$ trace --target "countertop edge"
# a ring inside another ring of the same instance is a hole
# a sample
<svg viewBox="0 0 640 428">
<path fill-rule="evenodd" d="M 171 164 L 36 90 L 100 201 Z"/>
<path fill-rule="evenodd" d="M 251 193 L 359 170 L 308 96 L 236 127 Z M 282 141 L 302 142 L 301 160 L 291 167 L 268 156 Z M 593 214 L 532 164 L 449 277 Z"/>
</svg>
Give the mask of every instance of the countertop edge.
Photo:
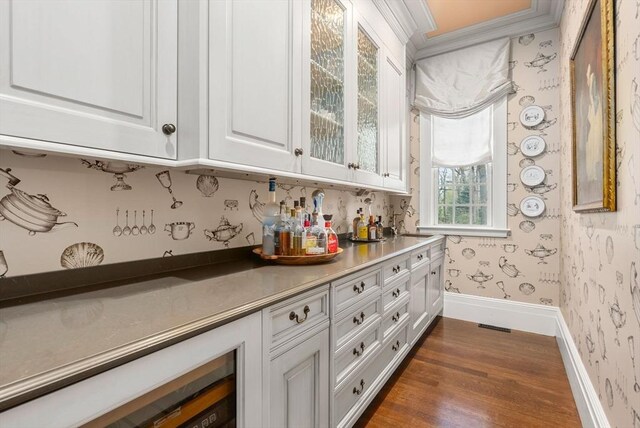
<svg viewBox="0 0 640 428">
<path fill-rule="evenodd" d="M 96 354 L 90 357 L 75 361 L 51 370 L 10 383 L 0 389 L 0 411 L 12 407 L 28 400 L 107 370 L 168 346 L 218 327 L 315 288 L 409 252 L 444 238 L 444 235 L 432 235 L 420 242 L 398 251 L 364 263 L 300 285 L 241 306 L 157 333 L 116 348 Z"/>
</svg>

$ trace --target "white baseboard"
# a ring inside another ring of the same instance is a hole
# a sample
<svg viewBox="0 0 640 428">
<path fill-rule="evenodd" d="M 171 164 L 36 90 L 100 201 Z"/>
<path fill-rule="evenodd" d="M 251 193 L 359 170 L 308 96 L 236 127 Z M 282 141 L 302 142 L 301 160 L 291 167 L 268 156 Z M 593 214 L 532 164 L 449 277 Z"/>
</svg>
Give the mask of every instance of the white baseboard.
<svg viewBox="0 0 640 428">
<path fill-rule="evenodd" d="M 596 390 L 591 382 L 588 374 L 562 314 L 558 311 L 556 339 L 561 353 L 566 371 L 583 426 L 587 428 L 609 428 L 610 426 Z"/>
<path fill-rule="evenodd" d="M 444 305 L 444 317 L 452 318 L 491 325 L 550 336 L 555 336 L 557 331 L 557 324 L 558 308 L 550 306 L 517 302 L 503 299 L 499 299 L 445 292 Z"/>
<path fill-rule="evenodd" d="M 486 324 L 544 335 L 556 337 L 567 375 L 581 420 L 583 426 L 589 428 L 610 428 L 606 415 L 573 340 L 567 325 L 559 308 L 550 306 L 517 302 L 507 300 L 445 292 L 443 317 L 445 317 Z"/>
</svg>

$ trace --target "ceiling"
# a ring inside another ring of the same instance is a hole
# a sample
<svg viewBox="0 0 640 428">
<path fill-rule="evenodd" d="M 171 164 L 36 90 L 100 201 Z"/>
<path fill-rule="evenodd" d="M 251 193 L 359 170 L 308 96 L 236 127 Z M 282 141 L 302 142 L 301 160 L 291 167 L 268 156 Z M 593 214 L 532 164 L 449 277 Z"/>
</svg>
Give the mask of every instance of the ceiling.
<svg viewBox="0 0 640 428">
<path fill-rule="evenodd" d="M 436 25 L 436 29 L 427 33 L 427 39 L 484 22 L 511 15 L 515 13 L 525 11 L 531 7 L 531 0 L 485 0 L 479 1 L 475 0 L 425 0 Z"/>
<path fill-rule="evenodd" d="M 398 35 L 402 34 L 408 39 L 407 53 L 410 58 L 415 60 L 495 39 L 502 37 L 513 37 L 558 27 L 565 0 L 372 0 L 385 16 L 395 19 L 397 24 L 394 29 Z"/>
</svg>

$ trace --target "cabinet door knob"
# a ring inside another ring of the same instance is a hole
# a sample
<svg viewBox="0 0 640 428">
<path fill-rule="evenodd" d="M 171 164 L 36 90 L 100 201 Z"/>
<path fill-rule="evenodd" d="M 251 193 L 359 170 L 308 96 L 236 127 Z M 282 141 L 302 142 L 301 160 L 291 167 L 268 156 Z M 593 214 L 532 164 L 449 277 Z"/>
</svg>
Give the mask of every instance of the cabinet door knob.
<svg viewBox="0 0 640 428">
<path fill-rule="evenodd" d="M 353 388 L 353 394 L 358 395 L 359 395 L 363 392 L 365 383 L 363 379 L 361 379 L 360 383 L 360 387 L 359 389 L 356 387 Z"/>
<path fill-rule="evenodd" d="M 431 271 L 431 275 L 436 275 L 436 271 Z"/>
<path fill-rule="evenodd" d="M 162 132 L 166 135 L 171 135 L 176 132 L 177 127 L 173 124 L 164 124 L 162 127 Z"/>
<path fill-rule="evenodd" d="M 296 148 L 294 151 L 295 156 L 299 157 L 299 156 L 303 155 L 303 149 L 301 148 Z"/>
<path fill-rule="evenodd" d="M 299 324 L 303 323 L 307 318 L 310 311 L 309 305 L 305 305 L 304 310 L 303 308 L 304 318 L 299 318 L 299 316 L 293 311 L 291 311 L 289 315 L 289 319 L 293 321 L 294 320 Z"/>
<path fill-rule="evenodd" d="M 355 164 L 351 162 L 349 162 L 347 166 L 348 166 L 348 169 L 355 169 Z"/>
</svg>

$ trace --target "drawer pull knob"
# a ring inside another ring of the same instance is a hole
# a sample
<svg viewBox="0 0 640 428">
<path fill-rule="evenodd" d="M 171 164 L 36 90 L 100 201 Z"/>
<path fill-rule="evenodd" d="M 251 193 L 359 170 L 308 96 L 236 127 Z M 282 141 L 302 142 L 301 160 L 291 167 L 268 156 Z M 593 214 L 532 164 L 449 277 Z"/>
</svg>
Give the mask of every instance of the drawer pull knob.
<svg viewBox="0 0 640 428">
<path fill-rule="evenodd" d="M 357 294 L 359 294 L 363 292 L 365 288 L 365 284 L 362 280 L 360 284 L 361 285 L 354 284 L 353 289 Z"/>
<path fill-rule="evenodd" d="M 393 323 L 394 322 L 398 322 L 400 318 L 400 316 L 399 312 L 396 312 L 396 314 L 392 316 Z"/>
<path fill-rule="evenodd" d="M 171 135 L 176 132 L 177 129 L 175 125 L 173 124 L 164 124 L 162 127 L 162 132 L 166 135 Z"/>
<path fill-rule="evenodd" d="M 392 296 L 395 298 L 399 297 L 399 296 L 401 293 L 399 289 L 396 289 L 396 290 L 392 292 Z"/>
<path fill-rule="evenodd" d="M 359 395 L 363 392 L 365 383 L 363 379 L 361 379 L 360 383 L 360 387 L 359 389 L 356 387 L 353 388 L 353 394 L 358 395 Z"/>
<path fill-rule="evenodd" d="M 304 310 L 303 308 L 304 318 L 299 318 L 299 316 L 293 311 L 291 311 L 289 315 L 289 319 L 293 321 L 294 320 L 299 324 L 303 323 L 307 318 L 310 311 L 309 305 L 305 305 Z"/>
<path fill-rule="evenodd" d="M 399 350 L 400 346 L 400 341 L 399 343 L 398 339 L 394 345 L 392 345 L 392 350 L 397 352 Z"/>
<path fill-rule="evenodd" d="M 362 324 L 365 318 L 365 316 L 364 312 L 361 312 L 359 316 L 354 316 L 353 321 L 356 325 L 358 325 Z"/>
<path fill-rule="evenodd" d="M 361 342 L 359 347 L 360 349 L 357 347 L 353 349 L 353 354 L 358 357 L 362 355 L 363 354 L 365 349 L 365 345 L 364 342 Z"/>
<path fill-rule="evenodd" d="M 303 155 L 304 152 L 302 148 L 296 148 L 294 151 L 295 156 L 298 157 L 302 155 Z"/>
<path fill-rule="evenodd" d="M 436 271 L 431 271 L 431 275 L 436 275 Z"/>
</svg>

